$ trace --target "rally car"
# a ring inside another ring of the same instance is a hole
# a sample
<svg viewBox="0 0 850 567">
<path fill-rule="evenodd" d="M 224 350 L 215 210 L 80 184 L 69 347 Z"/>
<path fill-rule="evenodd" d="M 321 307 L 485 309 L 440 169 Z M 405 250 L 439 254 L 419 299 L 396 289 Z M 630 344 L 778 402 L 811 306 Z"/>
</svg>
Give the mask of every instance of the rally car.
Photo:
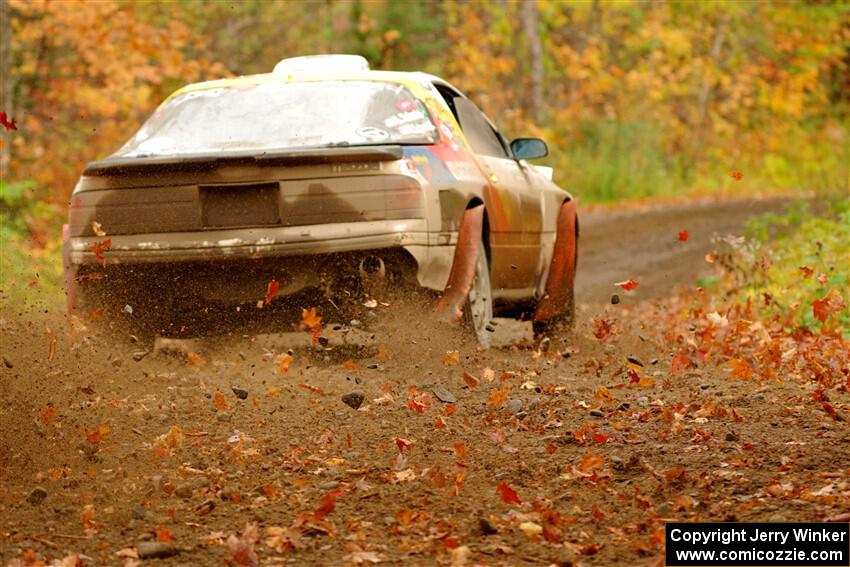
<svg viewBox="0 0 850 567">
<path fill-rule="evenodd" d="M 449 319 L 465 319 L 481 345 L 489 345 L 494 315 L 528 317 L 540 326 L 572 320 L 578 229 L 575 198 L 551 181 L 551 169 L 527 163 L 549 153 L 544 141 L 532 137 L 508 141 L 474 103 L 446 81 L 425 73 L 373 71 L 364 58 L 350 54 L 285 58 L 270 73 L 191 84 L 172 94 L 123 147 L 106 159 L 88 164 L 71 195 L 68 224 L 64 228 L 64 266 L 69 310 L 74 317 L 124 317 L 155 322 L 155 328 L 164 333 L 177 304 L 199 305 L 201 301 L 247 308 L 261 307 L 308 288 L 334 289 L 334 283 L 352 274 L 365 277 L 407 273 L 418 285 L 439 292 L 433 310 Z"/>
</svg>

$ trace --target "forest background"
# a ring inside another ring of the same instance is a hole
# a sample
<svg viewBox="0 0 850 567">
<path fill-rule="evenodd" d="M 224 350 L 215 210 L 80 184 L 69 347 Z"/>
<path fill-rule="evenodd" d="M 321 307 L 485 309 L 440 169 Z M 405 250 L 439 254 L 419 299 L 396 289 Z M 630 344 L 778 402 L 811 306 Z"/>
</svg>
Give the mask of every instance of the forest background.
<svg viewBox="0 0 850 567">
<path fill-rule="evenodd" d="M 84 165 L 117 149 L 169 93 L 187 83 L 225 76 L 268 72 L 282 57 L 335 52 L 363 54 L 374 69 L 419 70 L 443 76 L 471 97 L 508 136 L 535 135 L 548 140 L 556 180 L 586 203 L 644 198 L 785 192 L 846 193 L 848 185 L 848 106 L 850 99 L 850 4 L 825 1 L 768 2 L 704 1 L 566 2 L 553 0 L 476 2 L 407 0 L 235 1 L 174 0 L 167 2 L 0 0 L 0 108 L 17 129 L 2 128 L 0 206 L 0 284 L 38 279 L 43 289 L 59 286 L 61 233 L 68 197 Z"/>
</svg>

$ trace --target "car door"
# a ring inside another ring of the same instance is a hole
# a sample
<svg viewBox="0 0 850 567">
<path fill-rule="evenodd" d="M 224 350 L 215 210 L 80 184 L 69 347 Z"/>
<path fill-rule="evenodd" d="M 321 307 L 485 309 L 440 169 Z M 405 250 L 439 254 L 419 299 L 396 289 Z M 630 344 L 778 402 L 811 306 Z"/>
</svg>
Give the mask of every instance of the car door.
<svg viewBox="0 0 850 567">
<path fill-rule="evenodd" d="M 491 221 L 491 284 L 497 295 L 507 298 L 524 296 L 531 289 L 535 287 L 540 253 L 542 220 L 541 193 L 531 185 L 527 170 L 511 156 L 500 134 L 482 112 L 467 98 L 458 95 L 453 102 L 455 113 L 462 130 L 489 181 L 491 200 L 487 205 L 492 217 L 502 216 L 506 221 L 500 224 Z"/>
</svg>

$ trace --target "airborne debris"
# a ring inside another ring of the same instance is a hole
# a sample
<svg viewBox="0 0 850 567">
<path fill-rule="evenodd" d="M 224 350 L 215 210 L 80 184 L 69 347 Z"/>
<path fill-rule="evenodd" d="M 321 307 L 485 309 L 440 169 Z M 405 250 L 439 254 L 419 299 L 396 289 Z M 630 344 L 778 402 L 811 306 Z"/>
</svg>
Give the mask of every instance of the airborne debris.
<svg viewBox="0 0 850 567">
<path fill-rule="evenodd" d="M 361 391 L 353 391 L 342 396 L 342 401 L 347 405 L 355 410 L 359 409 L 365 398 L 365 394 Z"/>
</svg>

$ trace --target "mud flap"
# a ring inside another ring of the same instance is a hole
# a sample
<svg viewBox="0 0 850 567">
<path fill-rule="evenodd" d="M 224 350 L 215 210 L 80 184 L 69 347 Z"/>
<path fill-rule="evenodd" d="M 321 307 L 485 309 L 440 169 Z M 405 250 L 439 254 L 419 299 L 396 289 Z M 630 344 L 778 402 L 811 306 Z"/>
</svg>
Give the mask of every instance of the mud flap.
<svg viewBox="0 0 850 567">
<path fill-rule="evenodd" d="M 577 246 L 576 231 L 576 200 L 571 200 L 563 203 L 558 219 L 555 245 L 543 297 L 538 303 L 534 316 L 534 320 L 540 322 L 549 320 L 562 314 L 571 294 L 574 282 L 576 263 Z"/>
<path fill-rule="evenodd" d="M 475 274 L 479 245 L 482 235 L 484 212 L 484 204 L 465 210 L 458 236 L 458 240 L 451 269 L 446 287 L 443 295 L 437 304 L 436 311 L 451 320 L 456 321 L 460 320 L 463 314 L 463 308 L 468 296 Z"/>
</svg>

